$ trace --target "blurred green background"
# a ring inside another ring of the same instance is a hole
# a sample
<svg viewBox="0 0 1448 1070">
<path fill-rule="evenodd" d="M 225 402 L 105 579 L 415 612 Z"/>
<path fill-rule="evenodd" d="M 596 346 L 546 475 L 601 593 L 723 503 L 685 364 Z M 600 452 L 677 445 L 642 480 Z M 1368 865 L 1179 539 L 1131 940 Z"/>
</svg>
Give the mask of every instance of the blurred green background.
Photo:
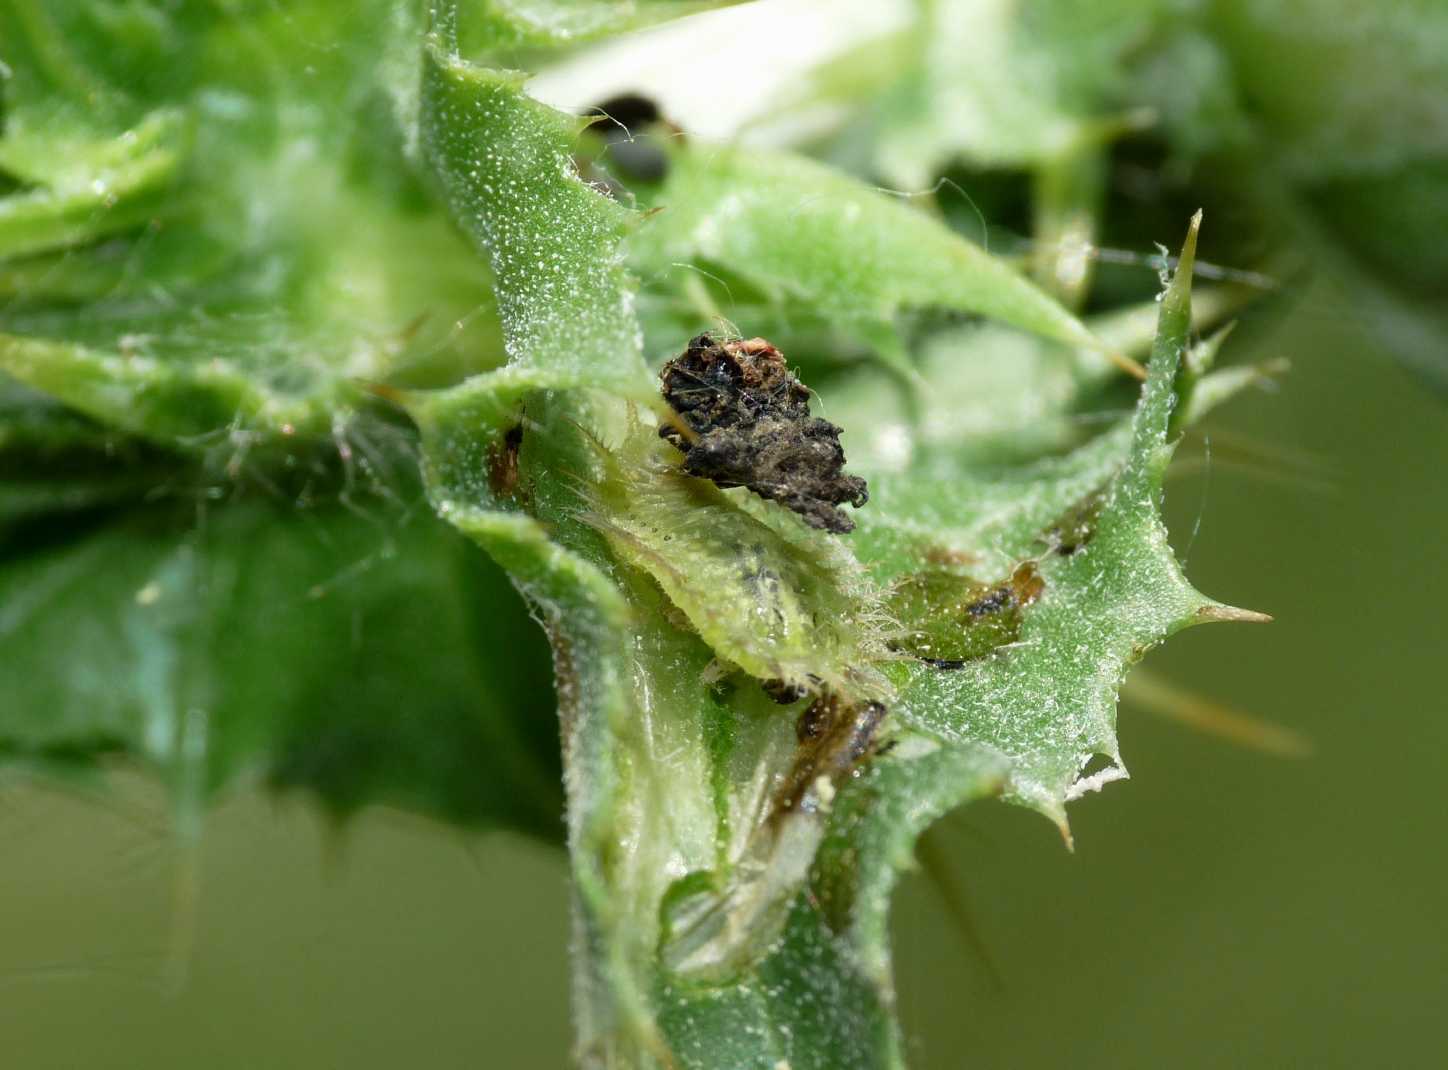
<svg viewBox="0 0 1448 1070">
<path fill-rule="evenodd" d="M 1341 297 L 1323 282 L 1241 343 L 1238 360 L 1288 355 L 1295 366 L 1278 391 L 1249 394 L 1209 421 L 1218 459 L 1169 483 L 1168 518 L 1183 549 L 1200 517 L 1188 573 L 1216 597 L 1275 613 L 1274 625 L 1197 628 L 1149 656 L 1147 667 L 1176 683 L 1299 730 L 1313 741 L 1310 757 L 1289 760 L 1242 749 L 1124 706 L 1120 732 L 1133 779 L 1074 804 L 1075 854 L 1039 816 L 991 803 L 952 816 L 939 831 L 998 980 L 960 932 L 935 884 L 918 875 L 906 880 L 895 907 L 898 983 L 908 1040 L 918 1067 L 1444 1066 L 1448 1053 L 1440 1016 L 1448 1000 L 1447 867 L 1440 828 L 1448 719 L 1440 681 L 1448 429 L 1442 404 L 1364 338 Z M 566 1067 L 568 898 L 563 853 L 508 836 L 467 837 L 429 822 L 373 810 L 339 833 L 302 803 L 243 794 L 213 813 L 195 860 L 177 849 L 155 786 L 120 776 L 121 808 L 32 787 L 6 786 L 0 806 L 0 1064 L 34 1070 L 86 1067 Z M 1232 466 L 1243 442 L 1286 460 Z M 176 906 L 192 871 L 200 882 L 190 909 Z"/>
</svg>

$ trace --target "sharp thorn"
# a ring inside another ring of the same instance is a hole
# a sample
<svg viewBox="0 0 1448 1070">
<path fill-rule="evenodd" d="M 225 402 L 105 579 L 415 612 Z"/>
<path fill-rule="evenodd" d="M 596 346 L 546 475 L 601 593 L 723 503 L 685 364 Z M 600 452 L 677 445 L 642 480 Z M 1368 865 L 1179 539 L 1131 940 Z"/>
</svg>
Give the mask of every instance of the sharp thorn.
<svg viewBox="0 0 1448 1070">
<path fill-rule="evenodd" d="M 1195 617 L 1202 622 L 1227 622 L 1270 623 L 1275 619 L 1269 614 L 1217 603 L 1209 603 L 1196 610 Z"/>
</svg>

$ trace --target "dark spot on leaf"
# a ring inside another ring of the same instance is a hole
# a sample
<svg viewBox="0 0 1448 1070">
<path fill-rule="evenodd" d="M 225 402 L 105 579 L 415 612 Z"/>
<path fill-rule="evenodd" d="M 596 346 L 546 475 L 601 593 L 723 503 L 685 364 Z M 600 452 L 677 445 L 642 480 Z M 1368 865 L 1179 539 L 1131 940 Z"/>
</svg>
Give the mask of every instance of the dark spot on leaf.
<svg viewBox="0 0 1448 1070">
<path fill-rule="evenodd" d="M 955 669 L 1019 638 L 1023 610 L 1037 600 L 1046 588 L 1033 560 L 1019 565 L 1008 578 L 995 584 L 986 584 L 947 570 L 927 569 L 909 576 L 896 587 L 890 600 L 890 611 L 905 627 L 905 633 L 891 642 L 892 649 L 909 654 L 938 669 Z"/>
<path fill-rule="evenodd" d="M 684 471 L 692 476 L 710 479 L 722 488 L 745 487 L 796 512 L 812 528 L 847 534 L 855 524 L 838 506 L 846 501 L 858 509 L 869 499 L 865 480 L 844 473 L 845 455 L 839 442 L 840 428 L 809 413 L 809 389 L 790 373 L 779 350 L 761 338 L 721 343 L 703 333 L 691 341 L 683 354 L 667 363 L 661 373 L 663 395 L 679 419 L 660 427 L 659 435 L 685 453 Z"/>
<path fill-rule="evenodd" d="M 997 614 L 1011 605 L 1013 593 L 1009 586 L 1003 585 L 989 591 L 978 600 L 969 604 L 966 608 L 966 612 L 973 618 L 983 618 L 993 614 Z"/>
<path fill-rule="evenodd" d="M 1064 556 L 1069 556 L 1085 546 L 1094 537 L 1105 496 L 1099 491 L 1089 495 L 1074 505 L 1045 531 L 1044 538 L 1056 552 Z"/>
</svg>

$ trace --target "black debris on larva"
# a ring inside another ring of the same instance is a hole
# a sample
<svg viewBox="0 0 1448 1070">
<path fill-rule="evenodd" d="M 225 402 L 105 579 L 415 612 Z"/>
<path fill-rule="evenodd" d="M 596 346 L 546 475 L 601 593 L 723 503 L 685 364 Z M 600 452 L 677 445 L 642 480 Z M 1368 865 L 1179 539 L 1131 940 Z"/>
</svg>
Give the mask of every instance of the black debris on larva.
<svg viewBox="0 0 1448 1070">
<path fill-rule="evenodd" d="M 855 523 L 837 506 L 846 502 L 859 509 L 869 500 L 865 480 L 844 473 L 845 456 L 838 439 L 842 429 L 809 413 L 809 390 L 790 373 L 781 353 L 762 338 L 720 343 L 707 333 L 692 339 L 683 354 L 667 363 L 661 373 L 663 396 L 680 419 L 660 426 L 659 434 L 685 454 L 683 470 L 692 476 L 710 479 L 721 488 L 745 487 L 796 512 L 809 526 L 836 533 L 852 532 Z"/>
</svg>

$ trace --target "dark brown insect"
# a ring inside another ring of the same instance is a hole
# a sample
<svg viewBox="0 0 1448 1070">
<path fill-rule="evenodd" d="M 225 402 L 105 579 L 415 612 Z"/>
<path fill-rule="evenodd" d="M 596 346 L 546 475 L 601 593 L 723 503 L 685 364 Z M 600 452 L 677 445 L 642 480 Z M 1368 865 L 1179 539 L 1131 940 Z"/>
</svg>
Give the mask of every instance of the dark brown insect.
<svg viewBox="0 0 1448 1070">
<path fill-rule="evenodd" d="M 488 459 L 488 478 L 490 490 L 495 497 L 510 497 L 516 492 L 519 476 L 519 452 L 523 438 L 523 424 L 519 422 L 507 430 L 501 441 L 490 447 Z"/>
<path fill-rule="evenodd" d="M 663 425 L 658 434 L 683 452 L 685 473 L 710 480 L 722 488 L 743 487 L 791 509 L 812 527 L 841 534 L 853 531 L 854 523 L 838 506 L 846 501 L 858 509 L 869 500 L 865 480 L 844 473 L 845 454 L 838 440 L 842 429 L 809 413 L 809 389 L 791 374 L 780 351 L 762 338 L 720 343 L 707 333 L 692 339 L 684 353 L 667 363 L 661 373 L 663 396 L 679 419 Z"/>
<path fill-rule="evenodd" d="M 779 817 L 787 813 L 813 810 L 828 802 L 820 796 L 819 782 L 822 778 L 834 786 L 877 750 L 877 735 L 888 709 L 878 701 L 849 702 L 836 693 L 827 692 L 820 695 L 801 715 L 796 725 L 796 734 L 799 744 L 794 764 L 776 800 L 774 815 Z"/>
</svg>

